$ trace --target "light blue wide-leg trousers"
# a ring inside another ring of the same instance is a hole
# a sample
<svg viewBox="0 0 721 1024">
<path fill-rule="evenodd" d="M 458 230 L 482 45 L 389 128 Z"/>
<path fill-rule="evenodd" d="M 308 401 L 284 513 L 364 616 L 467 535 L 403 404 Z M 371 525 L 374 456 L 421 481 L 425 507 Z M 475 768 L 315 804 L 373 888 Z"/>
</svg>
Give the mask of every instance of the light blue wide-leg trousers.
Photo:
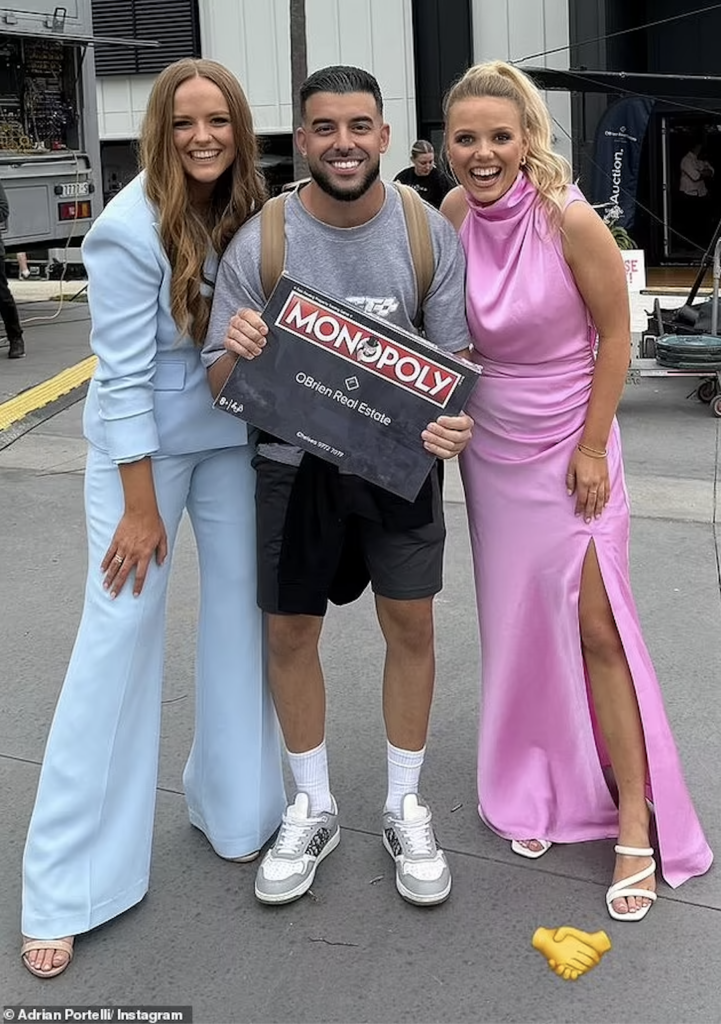
<svg viewBox="0 0 721 1024">
<path fill-rule="evenodd" d="M 44 939 L 84 933 L 140 902 L 148 888 L 158 768 L 167 589 L 171 558 L 161 567 L 151 564 L 141 596 L 133 597 L 129 582 L 114 601 L 103 588 L 100 564 L 123 512 L 124 502 L 118 469 L 105 454 L 91 447 L 86 467 L 85 492 L 89 559 L 85 603 L 80 626 L 49 736 L 23 861 L 23 935 Z M 153 459 L 153 471 L 158 502 L 172 551 L 183 510 L 187 508 L 197 542 L 200 576 L 200 609 L 197 646 L 195 739 L 183 777 L 191 822 L 203 830 L 220 856 L 238 857 L 260 848 L 279 824 L 285 803 L 277 722 L 265 680 L 261 614 L 256 603 L 254 473 L 250 465 L 251 448 L 243 446 Z"/>
</svg>

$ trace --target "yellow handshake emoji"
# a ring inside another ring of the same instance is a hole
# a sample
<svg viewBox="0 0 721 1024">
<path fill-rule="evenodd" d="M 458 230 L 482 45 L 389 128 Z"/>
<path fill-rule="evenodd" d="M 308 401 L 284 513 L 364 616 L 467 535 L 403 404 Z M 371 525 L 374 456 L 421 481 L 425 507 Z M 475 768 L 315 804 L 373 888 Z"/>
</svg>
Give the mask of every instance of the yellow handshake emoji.
<svg viewBox="0 0 721 1024">
<path fill-rule="evenodd" d="M 611 949 L 611 943 L 605 931 L 599 931 L 593 934 L 570 927 L 564 927 L 553 929 L 539 927 L 533 935 L 532 944 L 547 959 L 549 966 L 558 976 L 568 980 L 575 980 L 597 965 L 604 953 Z"/>
</svg>

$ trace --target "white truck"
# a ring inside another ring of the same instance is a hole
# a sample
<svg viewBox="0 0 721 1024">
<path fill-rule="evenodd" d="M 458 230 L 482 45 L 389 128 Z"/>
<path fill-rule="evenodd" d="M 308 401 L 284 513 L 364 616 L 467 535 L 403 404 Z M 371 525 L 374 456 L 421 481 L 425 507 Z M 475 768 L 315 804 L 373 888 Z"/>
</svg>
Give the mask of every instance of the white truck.
<svg viewBox="0 0 721 1024">
<path fill-rule="evenodd" d="M 0 6 L 0 176 L 10 203 L 9 220 L 0 228 L 6 249 L 12 251 L 63 246 L 71 239 L 78 242 L 88 230 L 103 201 L 95 189 L 95 175 L 100 166 L 93 53 L 91 0 L 66 0 L 64 7 L 42 0 L 13 0 L 12 8 Z"/>
</svg>

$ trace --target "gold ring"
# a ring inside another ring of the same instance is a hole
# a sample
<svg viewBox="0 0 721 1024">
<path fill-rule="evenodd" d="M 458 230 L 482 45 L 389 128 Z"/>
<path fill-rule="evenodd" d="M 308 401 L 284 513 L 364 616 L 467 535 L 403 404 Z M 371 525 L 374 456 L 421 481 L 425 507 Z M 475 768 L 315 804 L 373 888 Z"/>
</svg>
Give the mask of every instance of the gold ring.
<svg viewBox="0 0 721 1024">
<path fill-rule="evenodd" d="M 125 559 L 121 556 L 117 554 L 116 553 L 113 560 L 118 566 L 122 565 Z"/>
</svg>

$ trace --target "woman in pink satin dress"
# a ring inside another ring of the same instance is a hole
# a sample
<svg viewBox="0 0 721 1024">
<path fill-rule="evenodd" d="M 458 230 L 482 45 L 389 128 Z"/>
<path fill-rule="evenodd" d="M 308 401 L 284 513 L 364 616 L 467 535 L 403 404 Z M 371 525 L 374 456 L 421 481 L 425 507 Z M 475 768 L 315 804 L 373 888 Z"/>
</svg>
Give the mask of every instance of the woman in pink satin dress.
<svg viewBox="0 0 721 1024">
<path fill-rule="evenodd" d="M 481 638 L 483 696 L 478 774 L 480 816 L 522 856 L 539 857 L 553 844 L 617 837 L 615 870 L 605 903 L 612 918 L 628 922 L 642 920 L 655 900 L 655 863 L 649 835 L 650 813 L 654 814 L 663 876 L 672 887 L 707 870 L 713 859 L 688 793 L 657 679 L 642 635 L 629 581 L 628 545 L 630 517 L 616 413 L 628 366 L 630 343 L 628 296 L 622 259 L 609 231 L 570 180 L 570 168 L 551 148 L 551 119 L 538 91 L 526 75 L 502 61 L 472 67 L 451 90 L 446 102 L 446 152 L 459 183 L 441 207 L 457 227 L 467 255 L 467 310 L 476 359 L 484 369 L 468 410 L 477 425 L 462 462 L 474 561 Z M 603 770 L 610 763 L 618 790 L 618 807 L 609 790 Z"/>
</svg>

